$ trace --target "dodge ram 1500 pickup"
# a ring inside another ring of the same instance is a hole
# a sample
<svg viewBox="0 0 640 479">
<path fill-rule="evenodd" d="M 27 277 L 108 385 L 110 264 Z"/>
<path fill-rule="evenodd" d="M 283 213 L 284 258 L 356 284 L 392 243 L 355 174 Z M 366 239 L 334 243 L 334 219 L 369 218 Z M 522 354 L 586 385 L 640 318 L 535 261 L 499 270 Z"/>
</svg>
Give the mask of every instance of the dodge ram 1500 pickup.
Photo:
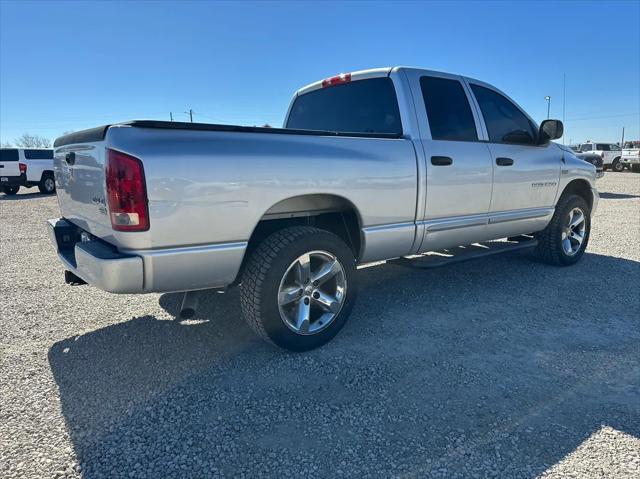
<svg viewBox="0 0 640 479">
<path fill-rule="evenodd" d="M 250 326 L 263 338 L 283 348 L 299 351 L 315 348 L 332 339 L 344 325 L 355 303 L 358 279 L 356 264 L 392 259 L 404 263 L 417 256 L 416 264 L 429 258 L 429 252 L 491 241 L 504 249 L 527 246 L 542 261 L 556 265 L 571 265 L 581 258 L 589 240 L 591 216 L 598 202 L 594 166 L 577 158 L 571 150 L 550 141 L 562 136 L 562 122 L 546 119 L 539 127 L 513 100 L 491 85 L 463 76 L 412 68 L 394 67 L 343 74 L 308 85 L 294 94 L 282 129 L 141 120 L 118 123 L 66 135 L 55 141 L 55 177 L 62 218 L 49 220 L 49 230 L 69 283 L 87 283 L 114 293 L 185 292 L 185 301 L 198 290 L 240 286 L 240 310 Z"/>
</svg>

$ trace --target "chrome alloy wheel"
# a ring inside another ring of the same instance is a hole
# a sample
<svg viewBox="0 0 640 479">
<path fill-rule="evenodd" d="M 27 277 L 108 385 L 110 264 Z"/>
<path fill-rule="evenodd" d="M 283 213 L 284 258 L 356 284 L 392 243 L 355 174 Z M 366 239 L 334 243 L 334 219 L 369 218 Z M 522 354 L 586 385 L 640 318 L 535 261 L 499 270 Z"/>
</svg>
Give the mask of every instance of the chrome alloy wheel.
<svg viewBox="0 0 640 479">
<path fill-rule="evenodd" d="M 285 324 L 297 334 L 306 335 L 315 334 L 329 326 L 338 315 L 346 299 L 347 283 L 345 271 L 339 260 L 331 253 L 319 250 L 305 253 L 292 262 L 286 271 L 280 283 L 278 294 L 278 303 L 280 315 Z"/>
<path fill-rule="evenodd" d="M 575 255 L 580 249 L 585 238 L 586 230 L 586 218 L 582 209 L 576 207 L 571 210 L 568 216 L 568 222 L 563 229 L 562 234 L 562 246 L 565 253 L 569 256 Z"/>
</svg>

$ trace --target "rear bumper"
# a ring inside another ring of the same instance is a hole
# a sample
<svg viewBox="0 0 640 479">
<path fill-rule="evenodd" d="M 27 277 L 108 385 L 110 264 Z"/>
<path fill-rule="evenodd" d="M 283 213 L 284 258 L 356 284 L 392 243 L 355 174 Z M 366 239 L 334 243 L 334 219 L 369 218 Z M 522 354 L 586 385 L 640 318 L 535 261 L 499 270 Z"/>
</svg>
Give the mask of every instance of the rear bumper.
<svg viewBox="0 0 640 479">
<path fill-rule="evenodd" d="M 105 291 L 113 293 L 141 293 L 187 291 L 192 290 L 224 287 L 232 283 L 237 275 L 247 246 L 247 242 L 228 243 L 224 244 L 153 250 L 120 251 L 112 245 L 101 240 L 83 234 L 82 230 L 64 218 L 48 220 L 48 227 L 51 240 L 55 246 L 60 260 L 67 269 L 88 283 Z"/>
<path fill-rule="evenodd" d="M 621 160 L 622 163 L 631 165 L 632 164 L 640 164 L 640 157 L 626 157 L 621 158 Z"/>
<path fill-rule="evenodd" d="M 26 186 L 27 182 L 26 175 L 22 174 L 19 176 L 2 176 L 0 173 L 0 187 L 7 186 Z"/>
</svg>

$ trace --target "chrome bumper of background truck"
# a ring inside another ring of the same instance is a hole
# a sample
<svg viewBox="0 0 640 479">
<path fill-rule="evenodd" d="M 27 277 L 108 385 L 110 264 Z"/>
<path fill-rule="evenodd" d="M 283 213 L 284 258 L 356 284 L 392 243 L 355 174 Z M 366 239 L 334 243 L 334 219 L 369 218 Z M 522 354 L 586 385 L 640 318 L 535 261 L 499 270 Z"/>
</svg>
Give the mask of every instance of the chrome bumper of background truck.
<svg viewBox="0 0 640 479">
<path fill-rule="evenodd" d="M 246 241 L 224 244 L 150 250 L 120 251 L 112 245 L 103 241 L 92 237 L 64 218 L 48 220 L 48 226 L 50 237 L 57 250 L 58 256 L 66 269 L 89 284 L 112 293 L 139 293 L 184 291 L 223 287 L 232 283 L 237 276 L 247 245 Z"/>
<path fill-rule="evenodd" d="M 621 161 L 623 164 L 628 165 L 636 165 L 640 164 L 640 157 L 635 157 L 631 158 L 622 158 Z"/>
</svg>

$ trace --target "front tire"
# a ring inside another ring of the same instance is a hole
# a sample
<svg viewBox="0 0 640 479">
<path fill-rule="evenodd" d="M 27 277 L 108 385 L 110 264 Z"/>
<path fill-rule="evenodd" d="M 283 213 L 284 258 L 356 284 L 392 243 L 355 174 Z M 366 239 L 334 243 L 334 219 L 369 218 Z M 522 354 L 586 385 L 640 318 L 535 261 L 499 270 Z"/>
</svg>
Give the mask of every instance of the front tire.
<svg viewBox="0 0 640 479">
<path fill-rule="evenodd" d="M 547 227 L 535 235 L 538 243 L 534 252 L 539 259 L 549 264 L 561 266 L 566 266 L 574 264 L 580 260 L 587 246 L 590 234 L 590 209 L 588 203 L 583 197 L 573 194 L 568 194 L 561 197 L 557 204 L 553 218 Z"/>
<path fill-rule="evenodd" d="M 357 293 L 356 276 L 356 262 L 352 251 L 339 237 L 327 231 L 312 227 L 301 226 L 285 228 L 272 234 L 260 243 L 250 256 L 244 270 L 240 287 L 241 309 L 246 322 L 260 337 L 278 346 L 291 351 L 306 351 L 322 346 L 333 338 L 344 326 L 354 305 Z"/>
<path fill-rule="evenodd" d="M 47 173 L 43 175 L 43 176 L 38 186 L 40 193 L 45 194 L 53 194 L 56 190 L 54 177 L 51 173 Z"/>
<path fill-rule="evenodd" d="M 21 186 L 17 185 L 13 185 L 11 186 L 6 186 L 2 188 L 2 191 L 8 196 L 12 196 L 17 194 Z"/>
</svg>

